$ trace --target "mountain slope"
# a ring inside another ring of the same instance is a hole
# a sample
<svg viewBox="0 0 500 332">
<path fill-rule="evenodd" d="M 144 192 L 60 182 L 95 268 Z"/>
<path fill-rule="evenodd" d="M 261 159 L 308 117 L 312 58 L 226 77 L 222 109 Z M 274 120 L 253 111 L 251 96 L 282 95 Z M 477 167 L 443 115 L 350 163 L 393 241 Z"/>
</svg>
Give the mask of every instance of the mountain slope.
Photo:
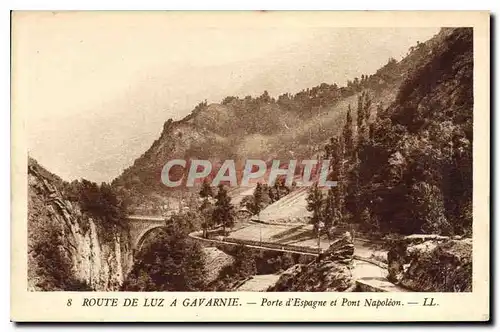
<svg viewBox="0 0 500 332">
<path fill-rule="evenodd" d="M 375 225 L 383 225 L 385 229 L 397 230 L 406 233 L 432 232 L 463 233 L 470 229 L 472 213 L 471 207 L 472 183 L 472 112 L 473 106 L 472 71 L 472 33 L 470 29 L 443 29 L 439 35 L 439 41 L 429 45 L 428 55 L 417 64 L 412 72 L 405 76 L 393 102 L 389 106 L 371 117 L 371 137 L 356 137 L 358 161 L 346 160 L 347 176 L 341 179 L 346 188 L 355 188 L 346 198 L 347 212 L 343 218 L 349 219 L 348 213 L 356 223 L 364 218 Z M 261 211 L 260 219 L 267 222 L 306 220 L 311 214 L 306 208 L 307 190 L 293 192 Z M 432 206 L 427 200 L 432 200 L 436 206 Z M 418 197 L 427 196 L 423 201 Z M 365 210 L 365 217 L 360 215 Z"/>
<path fill-rule="evenodd" d="M 117 178 L 113 181 L 113 185 L 130 197 L 135 208 L 140 208 L 140 202 L 149 201 L 156 202 L 149 206 L 165 204 L 166 199 L 174 190 L 166 188 L 161 182 L 160 178 L 162 167 L 168 160 L 176 158 L 187 159 L 207 159 L 216 161 L 235 158 L 237 165 L 243 164 L 246 159 L 257 158 L 266 160 L 279 159 L 311 159 L 317 157 L 330 137 L 337 135 L 344 122 L 345 114 L 349 105 L 354 106 L 361 91 L 367 93 L 373 101 L 370 112 L 375 113 L 377 109 L 388 107 L 395 99 L 399 86 L 432 51 L 433 45 L 440 43 L 443 36 L 441 32 L 426 43 L 420 43 L 410 49 L 408 55 L 400 61 L 389 59 L 388 63 L 372 75 L 365 75 L 348 82 L 347 86 L 340 87 L 335 84 L 323 84 L 300 92 L 294 95 L 284 94 L 275 99 L 266 92 L 255 98 L 248 96 L 243 98 L 228 96 L 219 104 L 200 103 L 191 114 L 179 121 L 166 120 L 161 135 L 148 150 Z"/>
<path fill-rule="evenodd" d="M 72 186 L 46 170 L 30 157 L 28 166 L 28 290 L 47 291 L 62 290 L 67 291 L 90 290 L 117 290 L 121 284 L 131 265 L 132 254 L 129 246 L 128 231 L 117 227 L 110 228 L 105 226 L 106 220 L 94 216 L 86 211 L 81 202 L 70 198 L 67 190 Z"/>
<path fill-rule="evenodd" d="M 470 28 L 444 29 L 440 33 L 441 41 L 432 48 L 430 53 L 403 82 L 393 103 L 371 123 L 369 134 L 357 136 L 356 158 L 350 160 L 347 185 L 348 192 L 345 199 L 346 215 L 353 220 L 362 220 L 368 228 L 407 234 L 418 233 L 467 234 L 471 231 L 472 219 L 472 159 L 473 79 L 473 34 Z"/>
</svg>

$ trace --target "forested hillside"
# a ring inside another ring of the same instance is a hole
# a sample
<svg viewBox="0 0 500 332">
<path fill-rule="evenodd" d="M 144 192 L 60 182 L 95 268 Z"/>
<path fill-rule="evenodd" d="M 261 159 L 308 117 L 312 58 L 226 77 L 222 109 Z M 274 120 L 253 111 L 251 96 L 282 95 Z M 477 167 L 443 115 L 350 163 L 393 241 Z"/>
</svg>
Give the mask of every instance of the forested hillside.
<svg viewBox="0 0 500 332">
<path fill-rule="evenodd" d="M 369 114 L 370 97 L 364 95 L 359 98 L 354 122 L 352 111 L 348 112 L 342 134 L 333 138 L 325 148 L 325 154 L 332 159 L 332 176 L 339 180 L 339 186 L 330 190 L 327 197 L 323 198 L 316 188 L 312 189 L 309 196 L 310 209 L 315 211 L 312 222 L 324 221 L 327 226 L 343 222 L 357 223 L 369 230 L 407 234 L 418 233 L 467 234 L 471 231 L 472 219 L 472 182 L 473 54 L 472 28 L 441 30 L 442 41 L 430 50 L 432 54 L 416 67 L 414 72 L 404 80 L 393 103 L 386 109 L 381 109 L 375 114 Z"/>
<path fill-rule="evenodd" d="M 414 290 L 467 291 L 471 286 L 470 238 L 472 226 L 472 187 L 473 49 L 472 28 L 442 29 L 436 37 L 425 43 L 419 43 L 400 63 L 392 60 L 375 74 L 350 82 L 347 87 L 325 85 L 293 95 L 283 95 L 275 100 L 265 93 L 257 98 L 228 97 L 220 104 L 200 104 L 190 116 L 178 122 L 168 121 L 161 136 L 145 154 L 113 184 L 127 194 L 160 197 L 170 193 L 160 186 L 159 173 L 164 162 L 171 158 L 200 158 L 216 160 L 227 158 L 294 158 L 319 156 L 330 160 L 330 178 L 337 180 L 338 185 L 327 190 L 314 186 L 297 194 L 307 195 L 307 208 L 311 214 L 312 229 L 305 236 L 311 239 L 327 238 L 335 244 L 340 232 L 355 230 L 355 236 L 368 237 L 390 235 L 384 243 L 392 249 L 385 259 L 395 282 L 400 282 Z M 234 290 L 243 281 L 255 274 L 274 274 L 286 270 L 270 290 L 283 291 L 329 290 L 350 291 L 354 290 L 353 258 L 355 245 L 350 235 L 345 237 L 341 247 L 331 246 L 313 263 L 299 264 L 289 257 L 260 257 L 243 251 L 243 245 L 233 253 L 233 263 L 221 269 L 216 280 L 210 283 L 202 282 L 206 273 L 204 252 L 187 234 L 201 228 L 200 235 L 208 239 L 208 233 L 239 239 L 238 231 L 233 231 L 237 219 L 226 189 L 222 186 L 212 193 L 207 181 L 198 194 L 204 201 L 203 206 L 170 219 L 169 228 L 152 240 L 139 254 L 141 264 L 136 265 L 123 288 L 127 290 Z M 260 212 L 266 191 L 260 184 L 248 198 L 247 207 L 254 215 Z M 420 241 L 409 246 L 395 245 L 402 235 L 415 234 L 403 240 Z M 242 233 L 252 227 L 239 220 Z M 211 210 L 208 197 L 215 196 L 215 205 Z M 255 145 L 256 136 L 267 144 Z M 287 232 L 297 227 L 282 224 Z M 264 242 L 269 245 L 272 237 L 264 237 Z M 244 149 L 246 143 L 255 150 Z M 461 235 L 453 238 L 439 235 Z"/>
<path fill-rule="evenodd" d="M 322 147 L 332 136 L 336 136 L 342 128 L 345 121 L 345 113 L 350 105 L 355 105 L 362 92 L 371 100 L 368 113 L 373 114 L 388 107 L 394 100 L 400 84 L 409 77 L 415 77 L 414 73 L 428 57 L 432 55 L 434 46 L 442 43 L 445 33 L 441 33 L 425 43 L 420 42 L 410 48 L 406 57 L 399 62 L 392 58 L 375 73 L 367 73 L 348 81 L 344 87 L 334 83 L 323 83 L 318 86 L 306 89 L 295 94 L 285 93 L 274 98 L 265 91 L 258 97 L 248 96 L 244 97 L 228 96 L 219 103 L 209 104 L 205 101 L 196 106 L 190 115 L 179 121 L 167 120 L 164 124 L 161 135 L 144 154 L 140 157 L 114 181 L 113 185 L 134 202 L 155 202 L 152 206 L 164 204 L 165 198 L 171 195 L 173 190 L 165 187 L 160 180 L 161 170 L 166 161 L 174 158 L 195 159 L 206 159 L 218 161 L 230 158 L 242 163 L 249 158 L 270 159 L 312 159 L 322 153 Z"/>
</svg>

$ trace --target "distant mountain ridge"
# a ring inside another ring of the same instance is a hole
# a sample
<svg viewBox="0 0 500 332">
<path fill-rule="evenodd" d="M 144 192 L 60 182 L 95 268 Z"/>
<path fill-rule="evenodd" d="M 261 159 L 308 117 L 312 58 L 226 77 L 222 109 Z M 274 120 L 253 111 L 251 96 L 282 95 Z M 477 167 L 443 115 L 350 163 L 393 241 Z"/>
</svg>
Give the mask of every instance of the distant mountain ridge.
<svg viewBox="0 0 500 332">
<path fill-rule="evenodd" d="M 234 159 L 238 163 L 250 158 L 255 158 L 267 160 L 312 159 L 320 154 L 324 145 L 330 137 L 337 135 L 345 120 L 345 114 L 349 106 L 355 107 L 358 95 L 364 92 L 369 95 L 372 102 L 370 113 L 387 108 L 395 99 L 400 84 L 417 70 L 425 58 L 432 55 L 432 49 L 444 39 L 449 30 L 443 28 L 439 33 L 428 41 L 411 47 L 407 56 L 398 62 L 394 59 L 389 59 L 388 63 L 373 74 L 365 75 L 348 82 L 346 86 L 340 87 L 336 84 L 323 84 L 300 92 L 294 95 L 286 93 L 276 98 L 270 97 L 267 91 L 255 98 L 248 96 L 243 98 L 228 96 L 220 103 L 209 104 L 203 102 L 196 106 L 191 114 L 179 121 L 167 120 L 160 136 L 145 153 L 135 160 L 136 161 L 112 182 L 115 187 L 130 198 L 133 206 L 144 200 L 154 202 L 151 206 L 164 204 L 166 199 L 173 191 L 162 184 L 160 180 L 161 170 L 167 161 L 175 158 L 184 159 L 207 159 L 215 162 L 227 159 Z"/>
</svg>

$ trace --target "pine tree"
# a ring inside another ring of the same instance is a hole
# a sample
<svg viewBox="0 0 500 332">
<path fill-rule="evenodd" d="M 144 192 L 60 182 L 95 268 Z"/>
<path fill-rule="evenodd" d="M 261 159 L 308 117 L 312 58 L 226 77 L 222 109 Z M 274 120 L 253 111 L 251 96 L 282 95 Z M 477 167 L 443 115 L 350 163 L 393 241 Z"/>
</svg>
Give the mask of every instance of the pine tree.
<svg viewBox="0 0 500 332">
<path fill-rule="evenodd" d="M 202 215 L 203 221 L 202 223 L 203 235 L 206 239 L 207 237 L 207 232 L 213 225 L 212 217 L 213 209 L 214 208 L 212 204 L 207 197 L 206 197 L 200 207 L 200 214 Z"/>
<path fill-rule="evenodd" d="M 371 162 L 367 160 L 369 147 L 367 146 L 369 138 L 373 133 L 369 133 L 368 127 L 369 111 L 371 104 L 368 94 L 363 92 L 358 98 L 357 117 L 357 130 L 356 145 L 349 164 L 349 170 L 347 174 L 348 178 L 345 194 L 345 208 L 352 220 L 357 222 L 361 221 L 361 216 L 364 207 L 362 200 L 363 186 L 368 180 L 369 173 L 365 169 Z"/>
<path fill-rule="evenodd" d="M 200 189 L 199 196 L 204 199 L 199 209 L 201 215 L 203 219 L 202 226 L 203 231 L 203 235 L 206 239 L 208 230 L 212 227 L 213 222 L 212 220 L 213 206 L 209 198 L 213 197 L 213 192 L 211 187 L 207 179 L 204 179 L 201 190 Z"/>
<path fill-rule="evenodd" d="M 325 145 L 325 159 L 327 159 L 331 160 L 331 159 L 333 156 L 333 151 L 335 147 L 337 138 L 331 137 L 329 143 Z M 331 164 L 332 166 L 332 163 Z"/>
<path fill-rule="evenodd" d="M 199 193 L 200 197 L 205 198 L 211 197 L 215 196 L 213 194 L 212 188 L 207 179 L 204 179 L 203 184 L 202 182 L 202 187 Z"/>
<path fill-rule="evenodd" d="M 358 131 L 359 131 L 363 123 L 365 117 L 364 116 L 364 109 L 363 105 L 364 93 L 362 93 L 362 94 L 358 96 L 358 99 L 356 123 Z"/>
<path fill-rule="evenodd" d="M 334 201 L 334 206 L 336 207 L 334 219 L 340 222 L 342 214 L 343 194 L 345 190 L 344 167 L 344 163 L 342 142 L 339 138 L 335 137 L 330 139 L 330 143 L 328 148 L 328 152 L 330 161 L 330 170 L 329 179 L 338 182 L 336 186 L 330 189 L 332 193 Z"/>
<path fill-rule="evenodd" d="M 354 149 L 353 128 L 353 120 L 351 114 L 351 108 L 349 104 L 348 109 L 346 116 L 346 121 L 343 130 L 342 137 L 343 135 L 344 155 L 347 159 L 351 159 L 353 155 Z"/>
<path fill-rule="evenodd" d="M 370 109 L 372 102 L 368 95 L 369 94 L 366 94 L 365 99 L 364 106 L 363 104 L 364 112 L 364 121 L 367 126 L 370 118 Z"/>
<path fill-rule="evenodd" d="M 326 198 L 324 204 L 323 217 L 325 230 L 330 230 L 337 222 L 336 218 L 338 214 L 337 215 L 336 197 L 335 197 L 337 189 L 336 187 L 333 187 L 329 189 L 329 190 Z"/>
<path fill-rule="evenodd" d="M 281 177 L 276 180 L 276 181 L 273 187 L 274 188 L 270 188 L 270 194 L 272 194 L 271 198 L 273 202 L 280 200 L 283 197 L 290 193 L 290 188 L 287 187 L 285 183 L 285 178 Z"/>
<path fill-rule="evenodd" d="M 311 188 L 310 186 L 309 192 L 307 198 L 307 210 L 313 213 L 309 223 L 313 224 L 313 229 L 315 233 L 318 233 L 320 227 L 320 223 L 323 222 L 323 194 L 319 187 L 316 182 Z"/>
<path fill-rule="evenodd" d="M 234 265 L 234 269 L 237 275 L 236 277 L 243 279 L 253 275 L 257 274 L 257 270 L 256 266 L 255 257 L 251 249 L 248 248 L 243 245 L 238 245 L 233 255 L 235 259 Z"/>
<path fill-rule="evenodd" d="M 357 139 L 356 154 L 358 154 L 361 147 L 363 145 L 368 133 L 367 134 L 367 129 L 368 123 L 367 123 L 369 115 L 369 107 L 371 102 L 369 102 L 368 97 L 364 92 L 358 99 L 357 118 Z"/>
<path fill-rule="evenodd" d="M 223 227 L 223 233 L 226 234 L 226 227 L 234 227 L 234 208 L 232 204 L 231 205 L 231 200 L 227 193 L 227 191 L 221 183 L 218 187 L 218 192 L 215 198 L 216 198 L 215 208 L 213 212 L 213 220 L 217 223 L 221 224 Z"/>
<path fill-rule="evenodd" d="M 359 221 L 359 215 L 361 211 L 359 211 L 360 203 L 359 197 L 360 195 L 360 187 L 359 168 L 360 170 L 359 160 L 357 154 L 355 156 L 348 174 L 348 180 L 346 188 L 345 207 L 346 212 L 348 212 L 352 222 L 353 221 Z"/>
<path fill-rule="evenodd" d="M 189 277 L 185 279 L 185 291 L 192 291 L 203 290 L 205 285 L 206 275 L 205 260 L 201 245 L 197 242 L 193 242 L 191 248 L 187 251 L 183 266 L 183 274 Z"/>
<path fill-rule="evenodd" d="M 442 193 L 438 187 L 424 182 L 420 182 L 412 186 L 409 196 L 409 206 L 411 213 L 411 219 L 412 223 L 404 226 L 406 227 L 402 230 L 406 233 L 417 233 L 421 232 L 448 235 L 452 233 L 452 227 L 447 220 L 445 216 L 445 211 Z"/>
<path fill-rule="evenodd" d="M 253 194 L 252 199 L 247 207 L 253 214 L 259 214 L 261 210 L 263 202 L 263 187 L 261 183 L 257 183 L 257 185 L 255 189 Z"/>
</svg>

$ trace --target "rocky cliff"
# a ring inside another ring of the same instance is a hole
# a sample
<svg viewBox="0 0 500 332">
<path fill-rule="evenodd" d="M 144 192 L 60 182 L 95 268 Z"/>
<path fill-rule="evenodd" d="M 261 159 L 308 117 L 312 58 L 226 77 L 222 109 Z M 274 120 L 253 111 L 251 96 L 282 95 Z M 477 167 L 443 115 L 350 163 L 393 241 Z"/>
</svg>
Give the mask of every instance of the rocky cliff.
<svg viewBox="0 0 500 332">
<path fill-rule="evenodd" d="M 388 253 L 388 266 L 389 274 L 388 279 L 393 282 L 415 291 L 430 292 L 472 292 L 472 238 L 461 239 L 435 235 L 410 235 L 395 242 L 392 249 Z"/>
<path fill-rule="evenodd" d="M 307 265 L 301 264 L 294 265 L 283 273 L 276 284 L 267 291 L 295 291 L 318 292 L 330 291 L 335 292 L 340 292 L 354 290 L 355 282 L 352 276 L 352 264 L 354 251 L 354 247 L 350 233 L 345 233 L 344 235 L 331 244 L 329 248 L 319 256 L 317 260 Z"/>
<path fill-rule="evenodd" d="M 104 230 L 102 226 L 103 221 L 90 216 L 82 210 L 80 204 L 67 198 L 64 191 L 64 187 L 69 185 L 56 176 L 47 171 L 30 158 L 28 165 L 28 284 L 29 290 L 40 291 L 67 290 L 90 290 L 109 291 L 118 289 L 131 265 L 132 258 L 128 243 L 128 231 L 117 229 L 111 233 L 108 229 Z"/>
</svg>

